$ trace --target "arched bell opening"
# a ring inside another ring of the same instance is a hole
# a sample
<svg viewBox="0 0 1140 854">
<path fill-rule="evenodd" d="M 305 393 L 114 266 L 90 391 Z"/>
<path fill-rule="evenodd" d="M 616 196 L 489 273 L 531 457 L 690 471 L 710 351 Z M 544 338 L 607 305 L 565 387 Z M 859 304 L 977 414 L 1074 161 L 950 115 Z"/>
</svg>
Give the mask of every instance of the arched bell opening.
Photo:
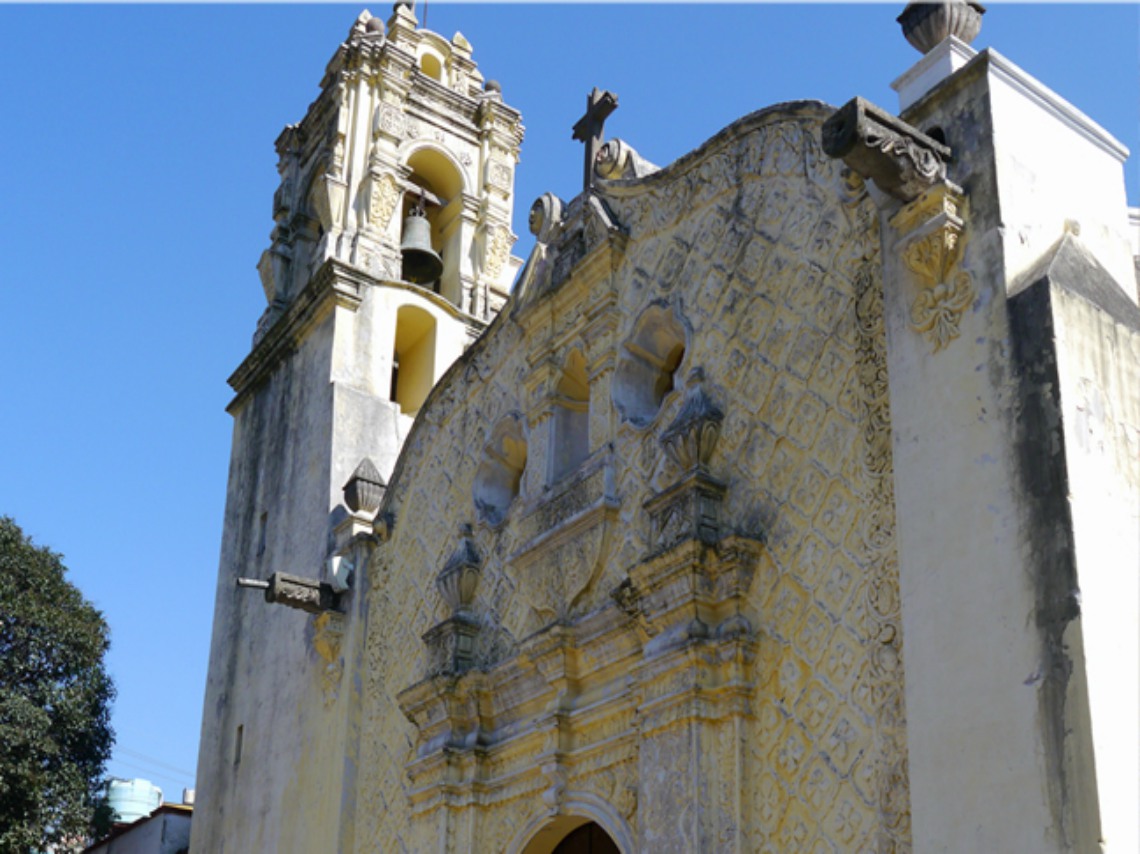
<svg viewBox="0 0 1140 854">
<path fill-rule="evenodd" d="M 401 234 L 402 279 L 438 293 L 456 305 L 460 305 L 459 269 L 462 252 L 461 240 L 462 236 L 461 222 L 463 179 L 457 167 L 442 153 L 427 146 L 416 151 L 406 160 L 410 171 L 402 208 L 403 226 Z"/>
<path fill-rule="evenodd" d="M 620 854 L 620 848 L 605 830 L 598 823 L 581 816 L 558 816 L 538 832 L 523 849 L 522 854 Z"/>
<path fill-rule="evenodd" d="M 399 308 L 397 312 L 389 396 L 390 400 L 399 404 L 402 414 L 415 417 L 435 382 L 436 320 L 430 313 L 418 307 L 406 305 Z"/>
<path fill-rule="evenodd" d="M 423 74 L 439 82 L 443 82 L 443 67 L 440 58 L 434 54 L 426 51 L 420 58 L 420 69 Z"/>
</svg>

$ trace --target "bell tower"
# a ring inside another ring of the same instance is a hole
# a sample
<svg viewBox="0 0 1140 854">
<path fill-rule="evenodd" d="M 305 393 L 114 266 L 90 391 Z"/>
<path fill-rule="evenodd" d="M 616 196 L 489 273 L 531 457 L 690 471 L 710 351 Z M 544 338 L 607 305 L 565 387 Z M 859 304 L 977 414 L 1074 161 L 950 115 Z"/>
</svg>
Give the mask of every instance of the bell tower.
<svg viewBox="0 0 1140 854">
<path fill-rule="evenodd" d="M 232 376 L 234 432 L 200 750 L 194 852 L 347 850 L 355 771 L 350 696 L 359 689 L 354 664 L 343 657 L 361 623 L 351 569 L 352 542 L 370 526 L 403 441 L 432 386 L 501 309 L 521 261 L 511 255 L 513 178 L 523 131 L 519 113 L 504 103 L 498 83 L 484 80 L 473 61 L 471 44 L 458 32 L 450 39 L 419 28 L 411 3 L 397 3 L 387 24 L 363 11 L 325 69 L 320 93 L 300 123 L 286 127 L 276 141 L 281 184 L 274 195 L 272 240 L 257 265 L 267 302 L 248 355 Z M 306 838 L 281 836 L 287 813 Z"/>
</svg>

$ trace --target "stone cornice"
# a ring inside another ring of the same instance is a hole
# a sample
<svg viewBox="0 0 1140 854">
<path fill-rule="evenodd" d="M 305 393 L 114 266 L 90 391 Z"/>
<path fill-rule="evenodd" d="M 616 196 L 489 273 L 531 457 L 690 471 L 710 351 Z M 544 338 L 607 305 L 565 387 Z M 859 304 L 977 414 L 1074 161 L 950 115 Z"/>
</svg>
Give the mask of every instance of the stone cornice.
<svg viewBox="0 0 1140 854">
<path fill-rule="evenodd" d="M 329 259 L 314 274 L 305 288 L 294 298 L 281 316 L 271 325 L 263 338 L 255 344 L 251 352 L 227 380 L 237 394 L 226 409 L 231 412 L 250 390 L 265 378 L 287 353 L 291 352 L 334 304 L 356 311 L 363 299 L 365 288 L 369 286 L 384 286 L 396 290 L 404 290 L 429 303 L 449 316 L 463 322 L 472 335 L 481 334 L 486 324 L 462 311 L 441 295 L 407 282 L 391 280 L 379 280 L 353 267 L 335 259 Z"/>
<path fill-rule="evenodd" d="M 293 300 L 227 381 L 237 394 L 227 409 L 232 412 L 237 403 L 256 385 L 269 374 L 287 353 L 291 352 L 334 304 L 355 310 L 362 300 L 365 286 L 374 282 L 370 277 L 331 258 L 324 263 L 312 277 L 307 285 Z"/>
<path fill-rule="evenodd" d="M 988 48 L 979 55 L 980 61 L 986 63 L 995 77 L 1006 83 L 1074 131 L 1123 163 L 1129 157 L 1129 150 L 1107 131 L 1070 103 L 1002 55 Z"/>
</svg>

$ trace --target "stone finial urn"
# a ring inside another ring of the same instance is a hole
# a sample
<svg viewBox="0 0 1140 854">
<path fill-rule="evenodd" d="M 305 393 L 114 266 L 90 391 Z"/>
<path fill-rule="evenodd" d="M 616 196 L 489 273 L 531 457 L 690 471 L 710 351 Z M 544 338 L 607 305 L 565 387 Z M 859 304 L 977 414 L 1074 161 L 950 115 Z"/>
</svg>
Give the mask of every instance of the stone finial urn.
<svg viewBox="0 0 1140 854">
<path fill-rule="evenodd" d="M 385 491 L 386 485 L 382 477 L 370 459 L 364 457 L 343 489 L 346 504 L 354 512 L 374 513 L 378 510 Z"/>
<path fill-rule="evenodd" d="M 705 375 L 703 368 L 698 366 L 692 370 L 686 384 L 685 398 L 680 411 L 674 421 L 663 431 L 660 440 L 671 459 L 684 471 L 707 467 L 720 435 L 720 426 L 725 416 L 704 390 Z"/>
<path fill-rule="evenodd" d="M 981 20 L 986 8 L 973 0 L 943 0 L 943 2 L 909 2 L 897 19 L 908 42 L 925 55 L 951 34 L 967 44 L 976 38 L 981 28 Z"/>
<path fill-rule="evenodd" d="M 471 537 L 472 530 L 470 525 L 464 524 L 459 528 L 459 541 L 456 548 L 436 578 L 436 585 L 443 598 L 456 614 L 467 613 L 474 602 L 476 591 L 481 573 L 481 558 Z"/>
</svg>

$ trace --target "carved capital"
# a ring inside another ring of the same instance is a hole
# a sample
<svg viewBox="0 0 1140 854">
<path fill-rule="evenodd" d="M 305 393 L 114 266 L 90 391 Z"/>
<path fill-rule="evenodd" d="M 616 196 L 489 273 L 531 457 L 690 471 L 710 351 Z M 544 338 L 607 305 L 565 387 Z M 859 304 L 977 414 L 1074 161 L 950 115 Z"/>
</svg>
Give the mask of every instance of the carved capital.
<svg viewBox="0 0 1140 854">
<path fill-rule="evenodd" d="M 841 108 L 826 121 L 822 128 L 822 147 L 829 156 L 840 159 L 866 179 L 872 180 L 881 191 L 903 202 L 909 202 L 921 195 L 928 188 L 945 180 L 947 176 L 946 164 L 952 154 L 949 148 L 863 99 L 856 97 Z"/>
<path fill-rule="evenodd" d="M 910 320 L 913 329 L 925 335 L 936 353 L 960 335 L 961 317 L 977 295 L 971 275 L 959 268 L 964 245 L 965 223 L 960 214 L 963 207 L 962 190 L 947 181 L 934 187 L 898 211 L 890 220 L 899 235 L 897 246 L 901 260 L 914 275 L 918 286 L 918 292 L 911 305 Z"/>
</svg>

